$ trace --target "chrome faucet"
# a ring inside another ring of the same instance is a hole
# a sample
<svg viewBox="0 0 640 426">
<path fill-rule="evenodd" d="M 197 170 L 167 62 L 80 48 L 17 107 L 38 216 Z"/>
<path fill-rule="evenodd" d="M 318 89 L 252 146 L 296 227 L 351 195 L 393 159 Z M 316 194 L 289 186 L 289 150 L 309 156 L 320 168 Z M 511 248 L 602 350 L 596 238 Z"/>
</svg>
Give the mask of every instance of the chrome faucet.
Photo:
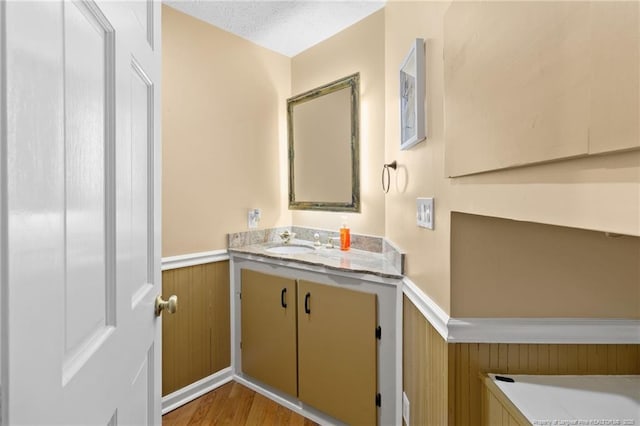
<svg viewBox="0 0 640 426">
<path fill-rule="evenodd" d="M 340 246 L 340 237 L 328 237 L 327 243 L 326 246 L 328 248 L 339 248 Z"/>
<path fill-rule="evenodd" d="M 285 231 L 279 234 L 283 244 L 288 244 L 292 238 L 293 239 L 295 237 L 295 233 L 292 233 L 287 230 L 285 230 Z"/>
</svg>

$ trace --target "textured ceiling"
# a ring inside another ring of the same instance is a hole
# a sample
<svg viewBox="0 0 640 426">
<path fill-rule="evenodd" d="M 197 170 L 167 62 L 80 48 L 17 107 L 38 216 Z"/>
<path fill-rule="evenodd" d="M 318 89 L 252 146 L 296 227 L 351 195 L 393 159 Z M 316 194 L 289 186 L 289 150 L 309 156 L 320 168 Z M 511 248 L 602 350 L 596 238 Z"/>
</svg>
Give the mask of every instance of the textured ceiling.
<svg viewBox="0 0 640 426">
<path fill-rule="evenodd" d="M 164 3 L 178 10 L 272 50 L 291 57 L 328 38 L 383 7 L 386 2 L 381 0 L 359 1 L 295 0 L 286 1 L 254 0 L 229 0 L 225 1 L 189 0 L 165 1 Z"/>
</svg>

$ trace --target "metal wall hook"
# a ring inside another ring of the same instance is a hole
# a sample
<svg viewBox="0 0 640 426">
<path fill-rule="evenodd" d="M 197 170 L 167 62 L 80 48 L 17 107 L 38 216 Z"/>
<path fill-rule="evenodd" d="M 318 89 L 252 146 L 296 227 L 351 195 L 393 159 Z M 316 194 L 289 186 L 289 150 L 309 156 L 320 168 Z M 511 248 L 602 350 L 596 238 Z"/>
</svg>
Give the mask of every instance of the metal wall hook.
<svg viewBox="0 0 640 426">
<path fill-rule="evenodd" d="M 397 162 L 394 160 L 393 162 L 386 164 L 383 165 L 382 176 L 382 188 L 385 193 L 389 193 L 388 192 L 390 188 L 390 173 L 389 168 L 396 170 L 397 168 Z M 385 183 L 385 170 L 386 172 L 386 186 Z"/>
</svg>

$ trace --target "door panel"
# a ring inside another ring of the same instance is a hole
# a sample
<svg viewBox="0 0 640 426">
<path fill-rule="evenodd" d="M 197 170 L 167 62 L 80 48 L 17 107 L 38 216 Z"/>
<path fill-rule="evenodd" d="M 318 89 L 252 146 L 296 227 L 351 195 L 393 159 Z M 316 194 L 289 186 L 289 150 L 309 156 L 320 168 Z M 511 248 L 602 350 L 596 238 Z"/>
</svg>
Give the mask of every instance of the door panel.
<svg viewBox="0 0 640 426">
<path fill-rule="evenodd" d="M 153 281 L 154 264 L 153 259 L 153 250 L 154 246 L 153 233 L 154 222 L 153 213 L 153 194 L 148 191 L 149 183 L 153 181 L 153 160 L 154 156 L 153 135 L 153 84 L 141 65 L 133 58 L 131 64 L 131 134 L 132 142 L 131 146 L 132 164 L 137 165 L 131 172 L 132 185 L 131 198 L 132 220 L 132 228 L 139 238 L 133 238 L 132 261 L 134 277 L 133 282 L 134 306 L 146 292 Z"/>
<path fill-rule="evenodd" d="M 153 418 L 153 412 L 149 412 L 150 402 L 153 398 L 154 374 L 154 346 L 152 346 L 144 357 L 133 380 L 130 385 L 129 393 L 132 397 L 123 408 L 120 417 L 122 424 L 137 425 L 146 425 L 153 424 L 149 421 Z"/>
<path fill-rule="evenodd" d="M 130 6 L 135 16 L 140 29 L 147 39 L 149 45 L 153 50 L 153 14 L 154 2 L 151 0 L 145 0 L 132 2 Z"/>
<path fill-rule="evenodd" d="M 79 361 L 88 359 L 93 351 L 97 350 L 96 342 L 104 342 L 109 325 L 113 324 L 114 301 L 106 296 L 113 291 L 114 244 L 107 244 L 107 239 L 114 241 L 113 226 L 107 226 L 106 215 L 107 200 L 106 181 L 113 178 L 106 173 L 114 159 L 105 155 L 113 145 L 113 141 L 107 138 L 114 133 L 106 131 L 105 115 L 112 105 L 107 105 L 107 99 L 114 99 L 114 82 L 107 79 L 106 67 L 114 68 L 112 28 L 98 10 L 91 9 L 84 3 L 67 3 L 64 8 L 64 26 L 66 34 L 64 38 L 64 100 L 65 112 L 64 121 L 65 139 L 64 143 L 65 173 L 65 211 L 66 335 L 65 382 L 80 368 Z"/>
<path fill-rule="evenodd" d="M 298 280 L 298 351 L 299 399 L 304 402 L 340 420 L 353 425 L 375 425 L 377 421 L 376 393 L 377 389 L 377 346 L 375 331 L 377 325 L 376 304 L 376 295 L 302 280 Z"/>
<path fill-rule="evenodd" d="M 5 327 L 9 342 L 2 362 L 8 365 L 8 381 L 3 384 L 2 395 L 10 395 L 3 420 L 7 424 L 87 425 L 160 424 L 160 337 L 160 321 L 154 314 L 155 296 L 160 292 L 159 159 L 158 83 L 160 75 L 159 8 L 154 8 L 153 22 L 155 51 L 150 47 L 146 31 L 140 29 L 130 2 L 87 1 L 7 2 L 2 4 L 5 13 L 6 59 L 1 65 L 6 79 L 6 103 L 0 110 L 7 113 L 7 125 L 0 140 L 7 155 L 6 175 L 0 175 L 7 190 L 2 216 L 7 218 L 6 250 L 2 264 L 7 266 L 8 322 Z M 134 57 L 138 68 L 131 66 Z"/>
<path fill-rule="evenodd" d="M 242 372 L 293 396 L 297 395 L 296 314 L 296 289 L 295 280 L 270 275 L 244 269 L 242 273 L 241 324 L 242 341 L 241 345 L 242 355 Z"/>
</svg>

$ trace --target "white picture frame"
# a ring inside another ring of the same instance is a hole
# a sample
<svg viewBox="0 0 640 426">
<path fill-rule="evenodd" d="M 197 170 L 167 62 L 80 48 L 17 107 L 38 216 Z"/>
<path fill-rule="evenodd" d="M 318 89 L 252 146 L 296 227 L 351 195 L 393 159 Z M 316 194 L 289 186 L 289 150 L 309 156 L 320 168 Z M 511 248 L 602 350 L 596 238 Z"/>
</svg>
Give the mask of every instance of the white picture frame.
<svg viewBox="0 0 640 426">
<path fill-rule="evenodd" d="M 400 149 L 405 150 L 410 148 L 426 138 L 425 113 L 425 55 L 424 40 L 420 38 L 416 38 L 409 52 L 400 67 L 399 74 L 400 118 Z"/>
</svg>

